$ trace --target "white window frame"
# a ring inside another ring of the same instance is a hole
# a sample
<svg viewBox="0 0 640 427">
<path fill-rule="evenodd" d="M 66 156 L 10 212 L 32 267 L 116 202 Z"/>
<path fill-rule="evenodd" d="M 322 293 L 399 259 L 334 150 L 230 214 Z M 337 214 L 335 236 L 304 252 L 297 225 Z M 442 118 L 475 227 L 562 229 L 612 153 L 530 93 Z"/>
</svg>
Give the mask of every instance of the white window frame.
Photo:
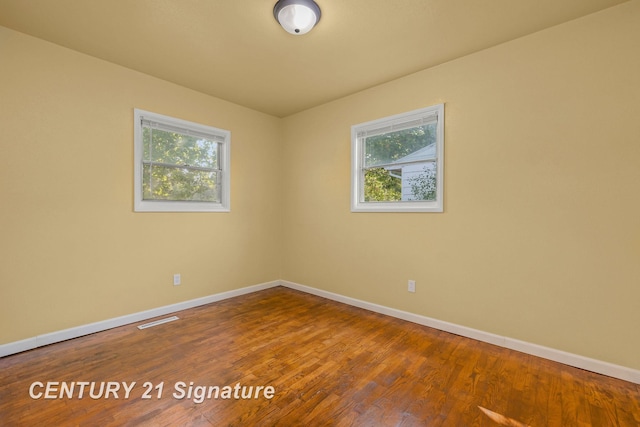
<svg viewBox="0 0 640 427">
<path fill-rule="evenodd" d="M 428 107 L 351 126 L 352 154 L 351 181 L 351 212 L 443 212 L 444 166 L 444 103 Z M 402 201 L 368 202 L 364 200 L 364 141 L 366 137 L 358 135 L 375 133 L 379 134 L 413 127 L 412 123 L 437 120 L 436 131 L 436 201 Z"/>
<path fill-rule="evenodd" d="M 163 115 L 134 108 L 134 212 L 230 212 L 230 145 L 231 135 L 230 131 L 225 130 Z M 185 130 L 187 135 L 189 131 L 200 134 L 210 135 L 218 140 L 222 139 L 220 148 L 221 154 L 219 159 L 221 172 L 221 189 L 220 202 L 183 201 L 143 200 L 143 128 L 142 123 L 143 119 Z"/>
</svg>

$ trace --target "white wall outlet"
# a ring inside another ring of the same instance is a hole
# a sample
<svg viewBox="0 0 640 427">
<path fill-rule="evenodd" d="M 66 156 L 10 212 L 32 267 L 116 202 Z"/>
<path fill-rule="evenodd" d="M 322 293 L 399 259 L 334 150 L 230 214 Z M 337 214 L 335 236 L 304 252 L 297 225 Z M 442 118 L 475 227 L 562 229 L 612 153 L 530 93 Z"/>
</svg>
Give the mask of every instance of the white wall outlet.
<svg viewBox="0 0 640 427">
<path fill-rule="evenodd" d="M 173 277 L 173 282 L 174 286 L 176 286 L 181 284 L 181 275 L 179 274 L 174 274 Z"/>
<path fill-rule="evenodd" d="M 416 291 L 416 284 L 414 280 L 409 280 L 408 283 L 408 291 L 411 292 L 415 293 Z"/>
</svg>

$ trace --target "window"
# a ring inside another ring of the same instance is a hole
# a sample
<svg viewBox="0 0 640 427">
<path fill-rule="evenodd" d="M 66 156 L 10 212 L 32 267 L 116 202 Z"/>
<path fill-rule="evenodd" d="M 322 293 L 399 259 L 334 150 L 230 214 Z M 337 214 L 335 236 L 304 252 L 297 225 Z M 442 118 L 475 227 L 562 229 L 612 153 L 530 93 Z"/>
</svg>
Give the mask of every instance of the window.
<svg viewBox="0 0 640 427">
<path fill-rule="evenodd" d="M 230 131 L 223 130 L 140 110 L 134 109 L 135 176 L 134 211 L 161 212 L 226 212 L 230 211 L 229 182 L 230 148 Z"/>
<path fill-rule="evenodd" d="M 443 151 L 444 137 L 443 132 L 444 104 L 434 106 L 353 126 L 352 131 L 352 212 L 443 212 Z"/>
</svg>

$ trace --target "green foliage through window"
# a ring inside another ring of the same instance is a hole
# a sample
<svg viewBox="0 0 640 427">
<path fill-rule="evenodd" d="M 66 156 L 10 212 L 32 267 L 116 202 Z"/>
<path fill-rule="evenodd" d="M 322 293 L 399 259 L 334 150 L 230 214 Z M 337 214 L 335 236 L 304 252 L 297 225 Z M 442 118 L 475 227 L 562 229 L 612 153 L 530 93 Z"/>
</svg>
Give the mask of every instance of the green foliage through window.
<svg viewBox="0 0 640 427">
<path fill-rule="evenodd" d="M 219 165 L 219 144 L 215 141 L 198 136 L 192 136 L 154 128 L 150 126 L 143 126 L 143 165 L 142 172 L 143 200 L 199 201 L 212 202 L 218 202 L 220 198 L 219 183 L 220 170 Z"/>
<path fill-rule="evenodd" d="M 416 198 L 413 200 L 423 200 L 432 201 L 436 200 L 436 171 L 435 167 L 429 168 L 425 166 L 419 175 L 410 179 L 409 182 L 412 195 Z"/>
<path fill-rule="evenodd" d="M 393 176 L 388 171 L 383 168 L 373 168 L 365 171 L 365 192 L 364 196 L 366 201 L 401 201 L 401 179 Z"/>
</svg>

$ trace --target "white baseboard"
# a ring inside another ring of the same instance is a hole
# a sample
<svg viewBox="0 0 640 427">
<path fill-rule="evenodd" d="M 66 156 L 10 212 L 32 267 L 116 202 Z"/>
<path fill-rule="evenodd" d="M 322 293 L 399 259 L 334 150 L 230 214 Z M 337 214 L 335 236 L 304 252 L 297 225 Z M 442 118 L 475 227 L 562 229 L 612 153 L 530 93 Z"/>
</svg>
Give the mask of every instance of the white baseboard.
<svg viewBox="0 0 640 427">
<path fill-rule="evenodd" d="M 0 345 L 0 357 L 10 355 L 50 344 L 133 323 L 226 299 L 274 287 L 279 285 L 371 311 L 474 339 L 547 359 L 582 369 L 635 383 L 640 385 L 640 371 L 622 366 L 503 336 L 384 306 L 330 292 L 284 280 L 274 281 L 220 293 L 106 320 Z"/>
<path fill-rule="evenodd" d="M 292 282 L 281 280 L 280 284 L 286 287 L 375 312 L 452 333 L 525 353 L 589 371 L 635 383 L 640 385 L 640 371 L 630 368 L 598 360 L 527 342 L 486 332 L 479 330 L 408 312 L 387 307 Z"/>
<path fill-rule="evenodd" d="M 41 335 L 19 341 L 9 343 L 0 345 L 0 357 L 25 351 L 35 348 L 63 341 L 125 325 L 199 306 L 258 291 L 280 285 L 280 281 L 274 281 L 246 287 L 173 304 L 135 313 L 119 317 Z"/>
</svg>

